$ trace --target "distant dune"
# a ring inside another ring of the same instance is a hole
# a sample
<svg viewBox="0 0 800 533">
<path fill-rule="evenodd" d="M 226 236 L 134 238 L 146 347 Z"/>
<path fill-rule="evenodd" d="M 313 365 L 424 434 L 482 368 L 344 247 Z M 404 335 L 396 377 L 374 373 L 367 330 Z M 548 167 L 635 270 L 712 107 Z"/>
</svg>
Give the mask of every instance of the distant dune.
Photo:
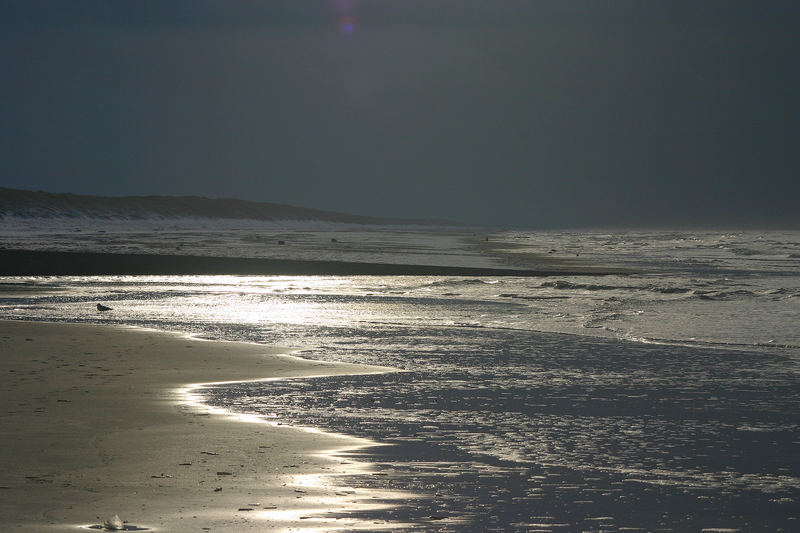
<svg viewBox="0 0 800 533">
<path fill-rule="evenodd" d="M 359 224 L 396 225 L 454 225 L 453 221 L 385 218 L 353 215 L 271 203 L 229 199 L 212 199 L 195 196 L 135 196 L 115 197 L 52 193 L 0 187 L 0 219 L 6 217 L 29 218 L 54 218 L 59 217 L 80 218 L 117 219 L 185 218 L 190 217 L 217 219 L 283 220 L 307 220 Z"/>
</svg>

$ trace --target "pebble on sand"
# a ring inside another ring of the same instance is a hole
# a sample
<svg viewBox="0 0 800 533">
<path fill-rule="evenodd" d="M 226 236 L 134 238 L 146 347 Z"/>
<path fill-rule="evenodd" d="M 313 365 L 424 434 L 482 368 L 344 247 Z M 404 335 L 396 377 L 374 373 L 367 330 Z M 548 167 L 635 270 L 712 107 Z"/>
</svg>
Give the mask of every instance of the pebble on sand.
<svg viewBox="0 0 800 533">
<path fill-rule="evenodd" d="M 123 522 L 118 515 L 115 514 L 109 518 L 104 521 L 102 525 L 104 529 L 109 530 L 124 530 L 124 526 Z"/>
</svg>

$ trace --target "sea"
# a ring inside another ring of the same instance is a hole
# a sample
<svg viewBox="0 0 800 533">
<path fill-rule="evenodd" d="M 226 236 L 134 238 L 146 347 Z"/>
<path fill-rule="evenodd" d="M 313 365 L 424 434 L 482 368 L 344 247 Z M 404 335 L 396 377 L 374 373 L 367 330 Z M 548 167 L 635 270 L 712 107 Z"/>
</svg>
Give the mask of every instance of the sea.
<svg viewBox="0 0 800 533">
<path fill-rule="evenodd" d="M 566 265 L 565 274 L 536 277 L 117 276 L 4 278 L 0 299 L 0 317 L 8 319 L 108 323 L 184 333 L 191 336 L 293 347 L 300 358 L 390 366 L 399 370 L 383 374 L 261 381 L 207 386 L 197 391 L 205 405 L 260 417 L 266 421 L 362 437 L 383 445 L 360 449 L 352 456 L 371 465 L 371 472 L 340 481 L 347 486 L 394 495 L 375 510 L 339 510 L 340 517 L 361 516 L 364 530 L 575 532 L 590 531 L 800 532 L 800 231 L 432 231 L 349 227 L 265 228 L 185 229 L 162 227 L 128 233 L 123 246 L 139 251 L 157 246 L 208 253 L 293 254 L 301 258 L 313 257 L 502 266 Z M 120 246 L 120 237 L 88 228 L 32 231 L 28 222 L 0 234 L 5 247 L 35 247 Z M 617 274 L 575 274 L 594 265 L 610 266 Z M 94 310 L 99 301 L 114 309 L 104 314 Z"/>
</svg>

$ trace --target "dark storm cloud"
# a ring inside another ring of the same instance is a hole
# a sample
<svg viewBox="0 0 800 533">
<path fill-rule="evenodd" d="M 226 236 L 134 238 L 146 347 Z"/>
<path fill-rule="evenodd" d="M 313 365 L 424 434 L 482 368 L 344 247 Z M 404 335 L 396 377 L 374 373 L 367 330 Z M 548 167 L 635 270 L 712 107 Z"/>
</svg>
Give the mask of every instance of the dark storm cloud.
<svg viewBox="0 0 800 533">
<path fill-rule="evenodd" d="M 752 2 L 725 0 L 699 2 L 694 1 L 646 2 L 638 0 L 549 2 L 532 0 L 316 0 L 308 1 L 286 0 L 239 0 L 232 2 L 217 0 L 104 0 L 83 0 L 64 2 L 49 0 L 5 0 L 0 3 L 0 24 L 61 27 L 86 25 L 104 27 L 260 27 L 327 24 L 332 14 L 354 13 L 379 26 L 427 25 L 461 27 L 472 25 L 526 25 L 542 21 L 557 22 L 581 20 L 591 23 L 609 23 L 632 24 L 657 21 L 664 23 L 683 22 L 687 24 L 738 24 L 748 27 L 760 20 L 780 20 L 787 16 L 797 16 L 800 8 L 796 2 L 763 2 L 755 7 Z"/>
<path fill-rule="evenodd" d="M 0 185 L 107 194 L 197 194 L 265 200 L 366 214 L 429 217 L 537 226 L 667 224 L 797 224 L 799 191 L 798 11 L 795 3 L 693 2 L 572 2 L 338 1 L 322 2 L 5 2 L 0 5 L 1 82 Z M 345 33 L 341 17 L 350 16 L 352 34 Z"/>
<path fill-rule="evenodd" d="M 62 2 L 50 0 L 27 0 L 23 1 L 2 2 L 0 11 L 3 15 L 0 23 L 17 26 L 22 25 L 46 27 L 90 26 L 101 27 L 141 27 L 148 28 L 171 27 L 191 27 L 210 28 L 255 26 L 259 27 L 298 24 L 306 25 L 323 23 L 336 7 L 327 2 L 303 2 L 239 0 L 231 2 L 205 0 L 179 1 L 147 0 L 111 0 L 105 1 L 91 0 Z"/>
</svg>

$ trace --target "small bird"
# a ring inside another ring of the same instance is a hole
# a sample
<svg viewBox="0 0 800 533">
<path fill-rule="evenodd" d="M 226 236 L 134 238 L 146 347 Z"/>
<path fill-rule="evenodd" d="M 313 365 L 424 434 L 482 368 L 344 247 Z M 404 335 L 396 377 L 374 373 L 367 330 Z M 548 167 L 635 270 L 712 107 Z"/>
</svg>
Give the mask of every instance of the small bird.
<svg viewBox="0 0 800 533">
<path fill-rule="evenodd" d="M 103 311 L 107 311 L 112 310 L 112 308 L 105 306 L 99 303 L 97 305 L 97 310 L 102 312 Z"/>
</svg>

